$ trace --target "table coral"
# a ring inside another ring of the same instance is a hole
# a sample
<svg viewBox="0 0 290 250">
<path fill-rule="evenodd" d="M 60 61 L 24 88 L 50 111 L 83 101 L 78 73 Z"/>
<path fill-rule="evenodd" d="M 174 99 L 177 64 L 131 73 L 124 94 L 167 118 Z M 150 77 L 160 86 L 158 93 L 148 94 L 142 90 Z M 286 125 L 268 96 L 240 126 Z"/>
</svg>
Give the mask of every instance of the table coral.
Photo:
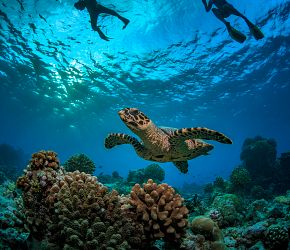
<svg viewBox="0 0 290 250">
<path fill-rule="evenodd" d="M 155 184 L 152 179 L 149 179 L 147 183 L 143 184 L 143 189 L 138 183 L 132 188 L 131 195 L 129 202 L 131 205 L 131 211 L 137 214 L 137 218 L 144 226 L 145 234 L 147 239 L 152 240 L 163 238 L 169 241 L 178 241 L 184 233 L 187 222 L 188 209 L 183 204 L 183 200 L 180 195 L 176 194 L 174 189 L 167 184 Z"/>
</svg>

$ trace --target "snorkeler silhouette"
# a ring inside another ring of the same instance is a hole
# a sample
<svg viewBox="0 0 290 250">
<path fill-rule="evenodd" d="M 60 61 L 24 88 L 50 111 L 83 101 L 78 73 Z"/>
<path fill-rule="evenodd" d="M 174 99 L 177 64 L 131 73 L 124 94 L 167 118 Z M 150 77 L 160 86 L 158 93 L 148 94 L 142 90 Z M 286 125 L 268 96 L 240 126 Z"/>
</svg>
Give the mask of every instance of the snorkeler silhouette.
<svg viewBox="0 0 290 250">
<path fill-rule="evenodd" d="M 209 12 L 211 9 L 215 16 L 225 24 L 228 31 L 228 32 L 233 39 L 240 43 L 242 43 L 246 40 L 246 36 L 244 34 L 237 30 L 232 27 L 229 22 L 228 22 L 224 19 L 227 18 L 231 15 L 235 15 L 240 17 L 244 19 L 244 20 L 248 26 L 252 34 L 255 38 L 257 40 L 262 39 L 264 36 L 261 30 L 251 22 L 250 22 L 248 18 L 246 17 L 225 0 L 209 0 L 208 4 L 207 0 L 202 0 L 203 3 L 207 12 Z M 211 8 L 214 4 L 216 8 Z"/>
<path fill-rule="evenodd" d="M 130 21 L 127 19 L 121 16 L 115 11 L 98 4 L 96 0 L 80 0 L 74 4 L 74 7 L 79 10 L 84 10 L 86 7 L 88 11 L 90 16 L 91 25 L 93 30 L 98 32 L 99 36 L 104 40 L 109 41 L 109 38 L 106 36 L 104 34 L 97 25 L 97 21 L 99 14 L 103 13 L 115 16 L 121 20 L 124 24 L 123 28 L 124 30 Z"/>
</svg>

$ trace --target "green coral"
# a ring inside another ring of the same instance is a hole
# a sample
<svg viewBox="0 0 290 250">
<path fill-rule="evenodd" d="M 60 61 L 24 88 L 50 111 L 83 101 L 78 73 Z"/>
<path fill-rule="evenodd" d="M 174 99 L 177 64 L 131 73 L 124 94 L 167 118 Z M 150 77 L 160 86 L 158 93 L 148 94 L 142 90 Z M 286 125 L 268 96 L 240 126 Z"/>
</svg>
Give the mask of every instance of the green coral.
<svg viewBox="0 0 290 250">
<path fill-rule="evenodd" d="M 250 173 L 249 172 L 246 168 L 242 167 L 236 167 L 232 172 L 230 176 L 230 180 L 232 187 L 233 190 L 236 191 L 244 191 L 249 185 L 251 181 Z"/>
<path fill-rule="evenodd" d="M 146 183 L 148 179 L 152 179 L 156 182 L 159 183 L 163 181 L 165 177 L 165 171 L 157 164 L 151 164 L 145 168 L 140 169 L 133 171 L 129 171 L 128 175 L 127 180 L 129 183 Z"/>
<path fill-rule="evenodd" d="M 288 246 L 289 241 L 288 230 L 287 228 L 282 226 L 278 224 L 274 224 L 276 225 L 272 225 L 268 228 L 264 241 L 264 243 L 267 248 L 268 249 L 272 250 L 279 249 L 283 250 L 284 249 L 286 250 Z"/>
<path fill-rule="evenodd" d="M 77 171 L 83 172 L 89 174 L 93 174 L 96 168 L 94 163 L 89 157 L 84 154 L 78 154 L 69 158 L 63 165 L 66 171 L 71 172 Z"/>
<path fill-rule="evenodd" d="M 144 171 L 145 178 L 147 179 L 146 182 L 149 179 L 151 179 L 156 182 L 162 182 L 164 180 L 165 176 L 165 171 L 157 164 L 151 164 L 145 168 Z"/>
</svg>

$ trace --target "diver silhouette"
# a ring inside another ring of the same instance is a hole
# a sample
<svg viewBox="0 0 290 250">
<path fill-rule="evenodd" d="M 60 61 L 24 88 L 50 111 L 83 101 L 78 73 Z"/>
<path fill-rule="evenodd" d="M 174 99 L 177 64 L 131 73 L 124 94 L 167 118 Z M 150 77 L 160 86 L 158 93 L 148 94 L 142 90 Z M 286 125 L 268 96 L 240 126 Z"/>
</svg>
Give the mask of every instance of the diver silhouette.
<svg viewBox="0 0 290 250">
<path fill-rule="evenodd" d="M 90 16 L 91 25 L 93 30 L 98 32 L 99 36 L 104 40 L 109 41 L 109 38 L 102 32 L 97 24 L 98 17 L 100 13 L 108 14 L 114 16 L 115 16 L 121 20 L 124 24 L 123 28 L 124 30 L 130 21 L 120 15 L 115 11 L 105 7 L 101 5 L 95 0 L 80 0 L 74 4 L 74 7 L 79 10 L 84 10 L 86 7 L 88 11 Z"/>
<path fill-rule="evenodd" d="M 211 9 L 215 16 L 225 24 L 229 34 L 234 40 L 240 43 L 242 43 L 246 40 L 246 36 L 242 33 L 231 26 L 230 22 L 226 21 L 225 18 L 227 18 L 231 15 L 234 15 L 243 18 L 246 23 L 248 26 L 252 34 L 255 38 L 257 40 L 262 39 L 264 36 L 261 30 L 255 25 L 246 17 L 244 15 L 234 8 L 234 6 L 230 4 L 225 0 L 209 0 L 207 4 L 207 0 L 202 0 L 203 3 L 207 12 L 209 12 Z M 212 8 L 213 4 L 216 8 Z"/>
</svg>

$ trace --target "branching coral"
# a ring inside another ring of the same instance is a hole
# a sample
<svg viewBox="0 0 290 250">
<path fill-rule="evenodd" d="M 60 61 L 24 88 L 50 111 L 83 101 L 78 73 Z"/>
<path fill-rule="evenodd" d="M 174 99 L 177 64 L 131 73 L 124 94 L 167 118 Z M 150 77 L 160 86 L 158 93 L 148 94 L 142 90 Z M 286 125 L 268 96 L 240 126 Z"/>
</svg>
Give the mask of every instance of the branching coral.
<svg viewBox="0 0 290 250">
<path fill-rule="evenodd" d="M 151 178 L 143 185 L 143 189 L 138 183 L 132 189 L 129 201 L 132 207 L 130 211 L 137 214 L 137 220 L 141 222 L 144 226 L 145 234 L 147 239 L 152 240 L 163 238 L 170 241 L 178 241 L 184 233 L 184 230 L 187 224 L 187 219 L 188 209 L 183 204 L 183 200 L 180 195 L 176 194 L 173 188 L 166 184 L 157 185 Z"/>
<path fill-rule="evenodd" d="M 142 242 L 143 232 L 143 226 L 139 223 L 134 221 L 123 207 L 123 201 L 116 191 L 108 192 L 106 187 L 99 183 L 96 178 L 83 172 L 76 171 L 72 173 L 65 173 L 61 167 L 55 153 L 50 151 L 42 151 L 33 155 L 29 165 L 23 176 L 18 179 L 17 183 L 17 187 L 23 191 L 23 220 L 32 237 L 38 241 L 47 242 L 48 249 L 128 249 L 138 249 Z"/>
<path fill-rule="evenodd" d="M 141 225 L 136 223 L 126 216 L 121 208 L 121 200 L 116 191 L 108 192 L 106 187 L 99 183 L 96 178 L 88 174 L 76 172 L 65 174 L 64 179 L 52 186 L 48 198 L 50 206 L 54 208 L 55 213 L 53 219 L 54 223 L 51 223 L 49 229 L 50 241 L 55 243 L 59 246 L 63 245 L 65 249 L 76 246 L 80 249 L 109 249 L 128 249 L 135 248 L 141 244 L 143 232 Z"/>
<path fill-rule="evenodd" d="M 90 159 L 84 154 L 78 154 L 71 157 L 63 164 L 66 171 L 72 172 L 77 170 L 81 172 L 84 172 L 89 174 L 93 174 L 95 170 L 95 166 L 94 162 Z"/>
</svg>

